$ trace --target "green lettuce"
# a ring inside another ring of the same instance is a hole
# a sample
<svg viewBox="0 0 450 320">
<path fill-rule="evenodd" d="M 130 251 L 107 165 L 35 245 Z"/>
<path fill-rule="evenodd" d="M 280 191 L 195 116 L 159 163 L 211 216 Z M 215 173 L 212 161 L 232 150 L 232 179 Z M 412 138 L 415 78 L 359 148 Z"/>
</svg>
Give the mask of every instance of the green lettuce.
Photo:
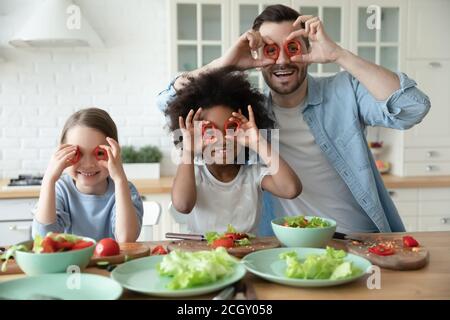
<svg viewBox="0 0 450 320">
<path fill-rule="evenodd" d="M 161 276 L 168 276 L 172 278 L 168 284 L 168 288 L 174 290 L 190 288 L 214 282 L 230 275 L 234 272 L 235 266 L 238 262 L 237 259 L 229 255 L 225 248 L 221 247 L 211 251 L 185 252 L 175 250 L 164 256 L 163 260 L 157 265 L 156 269 Z"/>
<path fill-rule="evenodd" d="M 352 262 L 344 261 L 346 254 L 344 250 L 336 250 L 330 247 L 326 247 L 326 253 L 321 255 L 309 255 L 302 263 L 298 258 L 296 251 L 281 253 L 279 258 L 286 261 L 286 268 L 285 275 L 290 278 L 309 279 L 329 279 L 333 280 L 344 279 L 352 277 L 362 273 L 362 270 L 354 266 Z"/>
</svg>

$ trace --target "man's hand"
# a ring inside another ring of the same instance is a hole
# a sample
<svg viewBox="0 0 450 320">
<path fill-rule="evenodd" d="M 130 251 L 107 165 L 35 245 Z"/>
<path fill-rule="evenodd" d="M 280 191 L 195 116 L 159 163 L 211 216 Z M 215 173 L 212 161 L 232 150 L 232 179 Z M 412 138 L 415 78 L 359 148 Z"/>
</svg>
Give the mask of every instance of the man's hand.
<svg viewBox="0 0 450 320">
<path fill-rule="evenodd" d="M 236 43 L 220 58 L 216 61 L 219 67 L 234 66 L 240 70 L 244 70 L 267 66 L 276 62 L 272 59 L 267 58 L 263 55 L 259 55 L 255 58 L 252 54 L 252 52 L 258 52 L 267 44 L 272 44 L 273 42 L 270 38 L 261 36 L 259 32 L 251 29 L 241 35 Z"/>
<path fill-rule="evenodd" d="M 309 52 L 299 55 L 291 57 L 292 62 L 317 63 L 331 63 L 336 61 L 343 50 L 340 46 L 335 43 L 326 33 L 320 18 L 309 15 L 299 16 L 293 24 L 294 28 L 297 28 L 304 23 L 305 27 L 292 32 L 286 39 L 288 41 L 295 38 L 304 37 L 309 39 L 310 45 Z"/>
</svg>

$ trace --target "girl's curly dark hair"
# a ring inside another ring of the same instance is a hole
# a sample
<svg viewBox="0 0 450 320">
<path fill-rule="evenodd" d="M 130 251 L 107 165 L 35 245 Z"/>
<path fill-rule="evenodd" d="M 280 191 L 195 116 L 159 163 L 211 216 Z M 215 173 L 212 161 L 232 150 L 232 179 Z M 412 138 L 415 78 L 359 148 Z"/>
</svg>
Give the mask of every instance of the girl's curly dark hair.
<svg viewBox="0 0 450 320">
<path fill-rule="evenodd" d="M 168 105 L 165 114 L 169 119 L 169 128 L 171 132 L 179 128 L 178 116 L 186 117 L 192 108 L 195 112 L 199 108 L 207 109 L 219 105 L 227 106 L 237 113 L 240 108 L 244 116 L 249 117 L 247 106 L 251 105 L 254 113 L 256 125 L 260 129 L 271 129 L 274 125 L 274 121 L 270 119 L 264 106 L 265 97 L 256 89 L 251 87 L 246 74 L 231 67 L 225 67 L 208 71 L 200 74 L 196 77 L 189 77 L 188 82 L 182 89 L 178 91 L 176 96 Z"/>
</svg>

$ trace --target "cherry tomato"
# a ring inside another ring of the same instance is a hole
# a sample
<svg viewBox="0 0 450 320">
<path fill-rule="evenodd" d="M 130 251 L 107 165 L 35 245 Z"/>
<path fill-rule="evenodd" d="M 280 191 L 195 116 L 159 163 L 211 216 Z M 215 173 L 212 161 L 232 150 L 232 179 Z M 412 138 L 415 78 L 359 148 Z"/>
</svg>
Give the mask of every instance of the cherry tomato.
<svg viewBox="0 0 450 320">
<path fill-rule="evenodd" d="M 294 39 L 286 42 L 285 41 L 284 48 L 284 49 L 287 55 L 290 57 L 301 54 L 301 45 L 299 41 Z"/>
<path fill-rule="evenodd" d="M 160 245 L 156 246 L 151 252 L 151 255 L 163 255 L 168 254 L 168 253 L 162 245 Z"/>
<path fill-rule="evenodd" d="M 379 244 L 379 245 L 371 247 L 367 250 L 371 253 L 381 256 L 387 256 L 395 254 L 395 250 L 392 248 L 388 247 L 383 244 Z"/>
<path fill-rule="evenodd" d="M 107 161 L 108 160 L 108 156 L 107 151 L 99 146 L 97 146 L 94 150 L 94 155 L 97 161 L 103 160 Z"/>
<path fill-rule="evenodd" d="M 268 58 L 275 60 L 279 59 L 278 58 L 280 49 L 279 49 L 278 45 L 274 44 L 266 44 L 264 47 L 263 51 L 265 56 Z"/>
<path fill-rule="evenodd" d="M 234 240 L 231 238 L 227 237 L 223 237 L 218 239 L 217 239 L 211 244 L 212 248 L 216 248 L 221 247 L 230 248 L 234 247 Z"/>
<path fill-rule="evenodd" d="M 77 148 L 75 152 L 75 155 L 69 160 L 72 165 L 76 164 L 80 159 L 81 157 L 81 153 L 79 148 L 77 145 Z"/>
<path fill-rule="evenodd" d="M 98 256 L 102 257 L 107 256 L 112 256 L 120 254 L 120 249 L 119 245 L 114 239 L 110 238 L 107 238 L 100 240 L 96 246 L 95 251 L 95 255 Z"/>
<path fill-rule="evenodd" d="M 411 236 L 404 236 L 403 239 L 403 243 L 404 247 L 418 247 L 419 245 L 418 241 Z"/>
<path fill-rule="evenodd" d="M 71 250 L 79 250 L 92 246 L 94 243 L 92 241 L 78 240 L 73 246 Z"/>
</svg>

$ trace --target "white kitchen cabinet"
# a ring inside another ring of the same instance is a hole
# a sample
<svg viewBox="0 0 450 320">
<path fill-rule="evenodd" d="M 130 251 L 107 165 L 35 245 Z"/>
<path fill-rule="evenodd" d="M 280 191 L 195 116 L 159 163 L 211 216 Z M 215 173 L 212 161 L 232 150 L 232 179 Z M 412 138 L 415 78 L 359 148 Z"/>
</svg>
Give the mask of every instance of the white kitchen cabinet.
<svg viewBox="0 0 450 320">
<path fill-rule="evenodd" d="M 419 231 L 450 231 L 450 188 L 413 188 L 409 189 L 389 189 L 389 192 L 396 206 L 408 232 Z"/>
<path fill-rule="evenodd" d="M 408 9 L 408 42 L 407 59 L 450 59 L 450 41 L 448 41 L 448 32 L 450 29 L 450 21 L 449 17 L 450 11 L 450 1 L 446 0 L 409 0 Z"/>
<path fill-rule="evenodd" d="M 0 200 L 0 245 L 10 245 L 31 239 L 31 234 L 32 218 L 31 209 L 35 206 L 37 199 L 33 198 L 27 199 L 8 199 Z"/>
</svg>

